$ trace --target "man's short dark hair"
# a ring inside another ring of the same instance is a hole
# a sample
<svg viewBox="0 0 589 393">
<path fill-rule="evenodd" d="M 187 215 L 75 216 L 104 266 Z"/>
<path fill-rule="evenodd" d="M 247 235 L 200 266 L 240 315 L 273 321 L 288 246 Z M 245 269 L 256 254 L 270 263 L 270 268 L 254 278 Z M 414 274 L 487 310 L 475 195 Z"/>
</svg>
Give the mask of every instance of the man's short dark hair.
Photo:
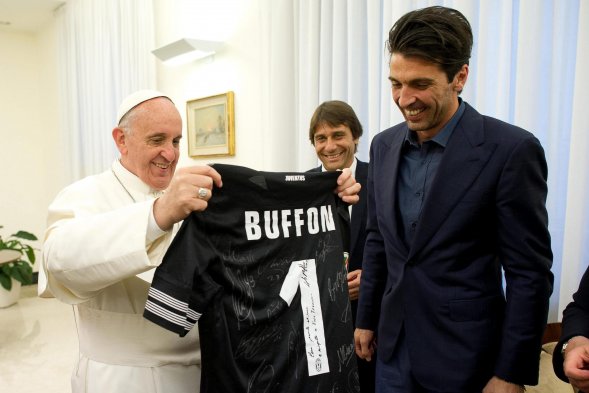
<svg viewBox="0 0 589 393">
<path fill-rule="evenodd" d="M 389 31 L 389 37 L 386 44 L 389 54 L 398 53 L 406 57 L 417 57 L 439 65 L 446 74 L 450 83 L 464 64 L 469 64 L 473 42 L 473 37 L 471 27 L 465 16 L 455 9 L 439 6 L 433 6 L 409 12 L 400 18 Z"/>
<path fill-rule="evenodd" d="M 359 139 L 363 133 L 362 125 L 351 106 L 345 102 L 336 100 L 326 101 L 317 107 L 311 119 L 309 129 L 309 139 L 314 146 L 314 136 L 318 126 L 324 123 L 332 127 L 343 125 L 347 126 L 351 131 L 353 139 Z"/>
</svg>

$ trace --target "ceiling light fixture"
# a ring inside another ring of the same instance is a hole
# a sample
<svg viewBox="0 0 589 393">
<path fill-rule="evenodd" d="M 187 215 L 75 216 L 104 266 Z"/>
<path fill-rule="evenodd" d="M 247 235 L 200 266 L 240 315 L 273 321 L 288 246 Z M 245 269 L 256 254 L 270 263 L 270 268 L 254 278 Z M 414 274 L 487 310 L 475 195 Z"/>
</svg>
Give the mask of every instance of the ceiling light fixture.
<svg viewBox="0 0 589 393">
<path fill-rule="evenodd" d="M 214 55 L 222 46 L 223 42 L 185 38 L 179 40 L 154 50 L 152 52 L 155 56 L 166 64 L 173 65 L 184 64 L 199 59 Z"/>
</svg>

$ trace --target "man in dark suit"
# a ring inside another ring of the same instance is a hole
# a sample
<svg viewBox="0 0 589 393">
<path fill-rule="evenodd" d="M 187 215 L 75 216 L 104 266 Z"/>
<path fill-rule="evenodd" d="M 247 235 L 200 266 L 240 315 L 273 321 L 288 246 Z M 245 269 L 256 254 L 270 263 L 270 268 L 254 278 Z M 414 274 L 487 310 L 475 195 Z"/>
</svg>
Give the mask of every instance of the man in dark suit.
<svg viewBox="0 0 589 393">
<path fill-rule="evenodd" d="M 522 392 L 525 385 L 537 385 L 540 347 L 553 282 L 552 257 L 545 204 L 547 193 L 547 167 L 542 146 L 532 134 L 520 128 L 480 114 L 459 98 L 469 73 L 469 60 L 473 39 L 469 23 L 459 11 L 443 7 L 430 7 L 405 14 L 390 30 L 387 43 L 393 99 L 406 121 L 376 135 L 372 141 L 367 185 L 368 205 L 367 233 L 355 336 L 357 355 L 370 360 L 377 344 L 376 392 L 503 392 Z M 505 273 L 506 290 L 502 285 L 502 269 Z"/>
<path fill-rule="evenodd" d="M 322 164 L 322 165 L 310 171 L 332 171 L 350 168 L 357 182 L 362 185 L 359 195 L 360 199 L 358 203 L 350 207 L 351 220 L 350 249 L 348 261 L 348 287 L 352 313 L 352 321 L 356 319 L 357 302 L 360 286 L 362 270 L 362 260 L 366 235 L 366 192 L 364 187 L 367 179 L 368 164 L 357 159 L 355 155 L 360 138 L 363 132 L 362 126 L 352 107 L 343 101 L 325 101 L 317 107 L 310 122 L 309 137 Z M 369 362 L 358 358 L 358 368 L 361 393 L 374 393 L 374 362 Z"/>
<path fill-rule="evenodd" d="M 559 342 L 555 348 L 553 356 L 553 365 L 556 375 L 564 381 L 569 382 L 576 388 L 586 392 L 589 392 L 589 269 L 587 269 L 582 278 L 578 290 L 573 296 L 573 301 L 567 305 L 563 313 L 562 326 L 562 333 Z"/>
</svg>

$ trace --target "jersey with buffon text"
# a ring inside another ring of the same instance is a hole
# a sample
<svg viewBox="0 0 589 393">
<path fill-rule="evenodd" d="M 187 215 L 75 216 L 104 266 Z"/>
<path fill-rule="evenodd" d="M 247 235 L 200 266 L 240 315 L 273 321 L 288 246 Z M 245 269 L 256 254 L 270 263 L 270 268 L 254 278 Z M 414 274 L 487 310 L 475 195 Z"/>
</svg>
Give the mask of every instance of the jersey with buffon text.
<svg viewBox="0 0 589 393">
<path fill-rule="evenodd" d="M 338 172 L 296 173 L 262 172 L 239 166 L 216 164 L 212 165 L 222 176 L 223 187 L 214 189 L 206 211 L 193 213 L 186 218 L 160 265 L 155 272 L 144 313 L 145 318 L 183 337 L 198 322 L 202 358 L 201 393 L 256 392 L 296 393 L 335 392 L 359 392 L 344 252 L 347 248 L 349 229 L 348 207 L 334 192 Z"/>
</svg>

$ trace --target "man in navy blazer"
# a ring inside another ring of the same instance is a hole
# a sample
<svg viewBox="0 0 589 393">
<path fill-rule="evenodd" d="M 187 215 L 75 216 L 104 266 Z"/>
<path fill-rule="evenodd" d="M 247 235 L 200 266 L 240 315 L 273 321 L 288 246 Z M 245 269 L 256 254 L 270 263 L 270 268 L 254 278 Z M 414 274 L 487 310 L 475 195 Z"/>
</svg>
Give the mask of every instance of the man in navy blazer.
<svg viewBox="0 0 589 393">
<path fill-rule="evenodd" d="M 350 249 L 348 261 L 348 285 L 352 314 L 352 321 L 356 320 L 357 301 L 361 282 L 363 252 L 366 239 L 366 191 L 364 186 L 367 180 L 368 164 L 357 159 L 355 155 L 360 138 L 363 132 L 362 126 L 352 107 L 343 101 L 334 100 L 324 102 L 317 107 L 310 121 L 309 136 L 322 165 L 310 171 L 332 171 L 350 168 L 357 182 L 361 184 L 358 203 L 350 207 L 351 220 Z M 375 368 L 374 363 L 358 358 L 358 370 L 361 393 L 374 393 Z"/>
<path fill-rule="evenodd" d="M 553 280 L 551 270 L 552 256 L 545 203 L 547 194 L 547 167 L 542 146 L 532 134 L 520 128 L 480 114 L 459 97 L 469 74 L 469 60 L 473 39 L 469 23 L 459 11 L 443 7 L 430 7 L 407 13 L 389 31 L 390 75 L 393 99 L 406 121 L 376 135 L 372 141 L 367 185 L 368 205 L 367 235 L 355 335 L 356 350 L 359 357 L 371 359 L 376 347 L 376 392 L 399 392 L 524 392 L 524 386 L 537 384 L 541 338 L 545 326 Z M 505 291 L 502 284 L 502 270 L 505 278 Z"/>
<path fill-rule="evenodd" d="M 580 282 L 578 289 L 573 296 L 573 301 L 569 303 L 563 312 L 562 323 L 562 331 L 560 339 L 554 350 L 553 359 L 553 365 L 556 375 L 564 381 L 585 392 L 589 392 L 589 269 L 586 269 Z"/>
</svg>

